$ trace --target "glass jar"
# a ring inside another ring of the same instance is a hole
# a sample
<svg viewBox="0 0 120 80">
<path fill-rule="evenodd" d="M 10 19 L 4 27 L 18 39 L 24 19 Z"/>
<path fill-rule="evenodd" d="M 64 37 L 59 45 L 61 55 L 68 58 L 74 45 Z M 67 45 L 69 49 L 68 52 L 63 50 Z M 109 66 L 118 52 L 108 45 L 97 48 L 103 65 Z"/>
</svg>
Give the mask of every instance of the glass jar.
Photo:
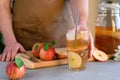
<svg viewBox="0 0 120 80">
<path fill-rule="evenodd" d="M 108 54 L 110 54 L 115 53 L 115 49 L 117 49 L 117 48 L 120 44 L 120 7 L 119 3 L 118 3 L 111 1 L 104 1 L 100 3 L 99 7 L 99 11 L 96 22 L 95 33 L 95 46 L 99 49 L 107 53 Z"/>
</svg>

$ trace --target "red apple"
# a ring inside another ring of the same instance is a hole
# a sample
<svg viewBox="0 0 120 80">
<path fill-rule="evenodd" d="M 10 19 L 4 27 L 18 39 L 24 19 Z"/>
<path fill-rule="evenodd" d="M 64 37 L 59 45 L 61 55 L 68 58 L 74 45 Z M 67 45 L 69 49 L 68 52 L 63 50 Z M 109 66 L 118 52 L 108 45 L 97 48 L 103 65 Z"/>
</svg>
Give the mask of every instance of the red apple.
<svg viewBox="0 0 120 80">
<path fill-rule="evenodd" d="M 15 80 L 22 78 L 25 74 L 26 72 L 26 68 L 24 64 L 21 68 L 18 68 L 16 64 L 16 63 L 12 61 L 13 62 L 8 63 L 6 67 L 6 74 L 10 79 Z"/>
<path fill-rule="evenodd" d="M 41 49 L 39 55 L 41 60 L 47 61 L 52 60 L 55 58 L 55 49 L 52 47 L 50 47 L 46 50 L 44 50 L 44 48 Z"/>
<path fill-rule="evenodd" d="M 95 59 L 99 61 L 104 62 L 108 60 L 108 57 L 106 53 L 100 50 L 94 50 L 94 51 L 93 55 Z"/>
<path fill-rule="evenodd" d="M 34 57 L 39 57 L 39 53 L 43 46 L 42 43 L 37 42 L 37 43 L 34 44 L 32 48 L 32 52 Z"/>
</svg>

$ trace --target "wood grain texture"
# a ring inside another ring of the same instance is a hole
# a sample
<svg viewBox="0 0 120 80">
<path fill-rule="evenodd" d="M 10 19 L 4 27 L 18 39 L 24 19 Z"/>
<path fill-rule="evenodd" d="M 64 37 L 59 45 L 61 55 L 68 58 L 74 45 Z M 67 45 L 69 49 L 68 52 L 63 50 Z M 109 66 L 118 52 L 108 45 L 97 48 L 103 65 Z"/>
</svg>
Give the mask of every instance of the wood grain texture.
<svg viewBox="0 0 120 80">
<path fill-rule="evenodd" d="M 32 51 L 29 51 L 24 54 L 25 53 L 19 53 L 15 56 L 18 58 L 22 59 L 24 63 L 28 69 L 33 69 L 42 68 L 56 66 L 63 65 L 68 64 L 68 63 L 67 59 L 63 59 L 48 61 L 43 61 L 37 58 L 33 57 L 32 53 L 30 52 Z"/>
</svg>

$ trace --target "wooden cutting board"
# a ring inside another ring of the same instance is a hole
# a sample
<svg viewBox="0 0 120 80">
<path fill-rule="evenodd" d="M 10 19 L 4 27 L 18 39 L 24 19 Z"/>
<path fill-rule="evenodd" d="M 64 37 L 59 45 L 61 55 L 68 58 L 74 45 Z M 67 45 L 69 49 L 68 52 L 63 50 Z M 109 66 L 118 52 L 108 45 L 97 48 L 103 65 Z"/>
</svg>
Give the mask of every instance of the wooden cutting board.
<svg viewBox="0 0 120 80">
<path fill-rule="evenodd" d="M 67 59 L 61 59 L 49 61 L 43 61 L 37 58 L 33 57 L 32 52 L 30 51 L 25 52 L 27 53 L 19 53 L 15 56 L 23 60 L 27 68 L 30 69 L 42 68 L 56 66 L 63 65 L 68 64 L 68 63 Z M 66 48 L 57 48 L 56 51 L 57 49 L 60 50 L 65 51 L 66 53 Z M 96 60 L 93 58 L 93 57 L 89 60 L 87 61 L 91 62 Z M 109 60 L 113 55 L 109 54 L 108 56 Z M 98 50 L 97 48 L 96 50 Z"/>
<path fill-rule="evenodd" d="M 67 59 L 60 59 L 49 61 L 43 61 L 37 58 L 33 57 L 32 52 L 30 51 L 25 52 L 27 53 L 19 53 L 15 56 L 18 58 L 22 59 L 27 68 L 30 69 L 42 68 L 55 66 L 68 64 L 68 63 Z"/>
</svg>

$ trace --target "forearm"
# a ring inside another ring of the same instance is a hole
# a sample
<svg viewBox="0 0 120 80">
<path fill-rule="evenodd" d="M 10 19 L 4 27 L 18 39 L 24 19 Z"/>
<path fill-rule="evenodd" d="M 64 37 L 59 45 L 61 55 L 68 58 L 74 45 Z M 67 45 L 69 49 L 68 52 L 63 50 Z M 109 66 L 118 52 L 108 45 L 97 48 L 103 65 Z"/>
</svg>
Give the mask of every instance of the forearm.
<svg viewBox="0 0 120 80">
<path fill-rule="evenodd" d="M 9 6 L 3 5 L 1 6 L 0 7 L 0 30 L 3 36 L 4 42 L 6 44 L 12 43 L 16 42 L 16 41 L 12 28 L 12 19 L 11 12 Z"/>
<path fill-rule="evenodd" d="M 75 22 L 76 12 L 77 7 L 79 10 L 79 24 L 84 24 L 82 25 L 87 24 L 88 18 L 88 0 L 70 0 L 70 3 L 73 17 L 73 18 Z"/>
</svg>

